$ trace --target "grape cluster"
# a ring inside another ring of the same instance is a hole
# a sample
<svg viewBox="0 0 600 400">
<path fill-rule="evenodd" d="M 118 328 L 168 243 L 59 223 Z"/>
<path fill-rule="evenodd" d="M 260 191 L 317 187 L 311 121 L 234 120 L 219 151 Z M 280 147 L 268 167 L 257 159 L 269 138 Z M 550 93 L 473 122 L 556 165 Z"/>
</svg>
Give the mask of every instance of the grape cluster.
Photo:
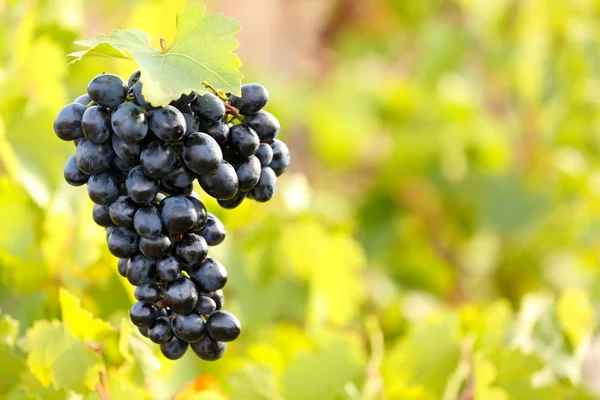
<svg viewBox="0 0 600 400">
<path fill-rule="evenodd" d="M 268 100 L 268 91 L 259 84 L 244 84 L 240 97 L 214 89 L 205 95 L 187 94 L 165 107 L 154 107 L 144 99 L 138 70 L 126 82 L 116 75 L 104 74 L 95 77 L 88 85 L 88 92 L 63 108 L 55 118 L 54 129 L 60 139 L 75 142 L 77 152 L 66 161 L 64 179 L 73 186 L 87 185 L 88 195 L 94 203 L 93 220 L 105 229 L 110 253 L 119 258 L 117 271 L 135 287 L 136 303 L 130 308 L 130 318 L 142 334 L 159 345 L 165 357 L 173 360 L 182 357 L 189 345 L 200 358 L 210 361 L 220 358 L 225 352 L 227 342 L 235 340 L 241 333 L 240 321 L 232 314 L 222 310 L 224 299 L 222 289 L 227 282 L 227 271 L 221 263 L 208 256 L 208 247 L 222 243 L 227 233 L 220 220 L 209 212 L 193 189 L 194 180 L 224 208 L 236 208 L 246 197 L 262 203 L 272 198 L 276 188 L 276 177 L 287 169 L 290 159 L 287 146 L 276 138 L 280 128 L 278 120 L 263 108 Z"/>
</svg>

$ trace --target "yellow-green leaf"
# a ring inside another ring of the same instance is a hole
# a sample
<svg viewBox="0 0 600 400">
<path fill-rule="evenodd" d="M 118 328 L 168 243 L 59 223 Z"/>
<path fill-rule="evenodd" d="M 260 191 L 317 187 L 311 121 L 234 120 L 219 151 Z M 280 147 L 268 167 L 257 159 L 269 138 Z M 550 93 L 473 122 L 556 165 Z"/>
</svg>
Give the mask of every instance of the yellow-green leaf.
<svg viewBox="0 0 600 400">
<path fill-rule="evenodd" d="M 60 303 L 62 319 L 65 326 L 72 334 L 82 339 L 93 340 L 97 340 L 115 332 L 113 328 L 106 322 L 100 319 L 96 318 L 88 311 L 83 308 L 79 299 L 65 289 L 60 287 L 59 294 L 59 303 Z"/>
<path fill-rule="evenodd" d="M 556 315 L 560 325 L 570 342 L 574 347 L 578 347 L 582 342 L 592 334 L 595 324 L 594 310 L 588 294 L 584 290 L 572 288 L 573 289 L 567 289 L 561 293 L 556 305 Z"/>
</svg>

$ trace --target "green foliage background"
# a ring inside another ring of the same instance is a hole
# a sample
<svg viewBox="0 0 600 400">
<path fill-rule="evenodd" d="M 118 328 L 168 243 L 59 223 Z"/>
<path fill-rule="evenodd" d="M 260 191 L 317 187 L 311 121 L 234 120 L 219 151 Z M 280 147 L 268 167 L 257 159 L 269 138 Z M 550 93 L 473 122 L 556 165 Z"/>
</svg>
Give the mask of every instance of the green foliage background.
<svg viewBox="0 0 600 400">
<path fill-rule="evenodd" d="M 8 399 L 99 399 L 100 372 L 106 376 L 103 386 L 112 399 L 168 399 L 198 376 L 213 375 L 222 387 L 179 394 L 180 399 L 405 399 L 418 400 L 591 399 L 600 394 L 600 340 L 596 336 L 600 295 L 600 113 L 600 0 L 377 0 L 357 3 L 360 12 L 346 15 L 314 71 L 288 76 L 250 62 L 242 68 L 247 80 L 265 82 L 272 94 L 268 108 L 283 122 L 282 138 L 290 145 L 294 165 L 280 180 L 276 198 L 268 204 L 248 203 L 225 213 L 205 195 L 207 205 L 228 227 L 228 240 L 210 252 L 230 270 L 225 306 L 243 320 L 244 332 L 219 363 L 204 363 L 191 354 L 176 362 L 166 360 L 126 320 L 133 289 L 116 273 L 116 260 L 107 252 L 103 230 L 93 224 L 87 191 L 64 184 L 61 169 L 74 147 L 55 138 L 51 124 L 59 108 L 84 92 L 90 78 L 104 71 L 129 76 L 135 65 L 121 60 L 89 59 L 68 67 L 66 54 L 75 50 L 72 41 L 117 28 L 135 28 L 172 40 L 175 14 L 185 6 L 185 1 L 0 0 L 0 321 L 0 397 Z M 325 7 L 325 18 L 340 8 L 336 1 Z"/>
</svg>

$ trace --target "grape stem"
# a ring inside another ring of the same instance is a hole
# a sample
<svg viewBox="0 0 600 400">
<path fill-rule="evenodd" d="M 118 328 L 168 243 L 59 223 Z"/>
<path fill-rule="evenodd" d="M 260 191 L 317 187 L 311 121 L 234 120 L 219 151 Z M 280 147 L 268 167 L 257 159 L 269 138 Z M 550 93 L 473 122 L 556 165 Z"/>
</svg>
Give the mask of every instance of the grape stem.
<svg viewBox="0 0 600 400">
<path fill-rule="evenodd" d="M 226 103 L 226 107 L 229 101 L 229 98 L 221 91 L 212 86 L 209 82 L 203 80 L 202 85 L 209 89 L 218 97 L 224 102 Z"/>
<path fill-rule="evenodd" d="M 94 101 L 90 101 L 85 107 L 86 109 L 89 108 L 94 105 Z"/>
<path fill-rule="evenodd" d="M 165 40 L 164 38 L 160 38 L 160 41 L 159 39 L 162 54 L 166 54 L 167 53 L 167 49 Z"/>
</svg>

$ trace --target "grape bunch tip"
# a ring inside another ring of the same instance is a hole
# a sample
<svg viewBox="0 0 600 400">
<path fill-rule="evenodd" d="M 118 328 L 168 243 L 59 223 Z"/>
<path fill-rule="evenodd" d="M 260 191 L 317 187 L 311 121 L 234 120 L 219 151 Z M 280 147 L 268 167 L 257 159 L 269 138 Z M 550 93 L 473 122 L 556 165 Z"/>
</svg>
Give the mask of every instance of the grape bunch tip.
<svg viewBox="0 0 600 400">
<path fill-rule="evenodd" d="M 172 360 L 182 357 L 189 347 L 203 360 L 215 361 L 224 355 L 227 345 L 241 334 L 241 323 L 232 313 L 223 310 L 224 302 L 223 288 L 228 280 L 227 270 L 220 262 L 208 256 L 209 247 L 219 245 L 226 237 L 225 227 L 217 217 L 209 212 L 193 189 L 194 180 L 225 209 L 234 209 L 247 198 L 261 203 L 270 200 L 275 194 L 277 179 L 290 165 L 290 153 L 285 143 L 276 138 L 280 130 L 278 119 L 263 108 L 269 100 L 268 90 L 260 84 L 243 84 L 240 96 L 220 92 L 208 85 L 212 92 L 185 94 L 165 107 L 154 107 L 143 98 L 139 71 L 135 71 L 127 82 L 113 74 L 100 74 L 90 81 L 87 92 L 59 112 L 54 122 L 55 133 L 62 140 L 75 142 L 76 152 L 66 161 L 64 179 L 72 186 L 87 185 L 88 195 L 94 203 L 92 216 L 96 224 L 105 228 L 109 252 L 118 258 L 117 271 L 135 287 L 134 295 L 137 300 L 130 309 L 130 319 L 143 335 L 159 345 L 164 356 Z"/>
</svg>

